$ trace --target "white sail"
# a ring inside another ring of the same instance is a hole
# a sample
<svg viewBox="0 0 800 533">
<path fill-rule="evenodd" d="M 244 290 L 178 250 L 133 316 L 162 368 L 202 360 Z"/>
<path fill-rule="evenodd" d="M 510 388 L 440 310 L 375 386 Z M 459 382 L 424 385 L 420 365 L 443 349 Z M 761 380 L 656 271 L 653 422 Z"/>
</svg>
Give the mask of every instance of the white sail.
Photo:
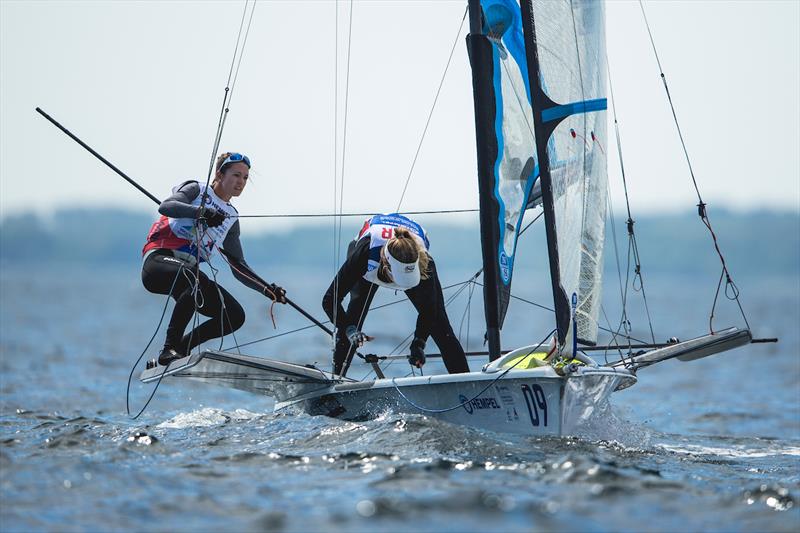
<svg viewBox="0 0 800 533">
<path fill-rule="evenodd" d="M 531 3 L 535 29 L 542 91 L 555 105 L 543 110 L 543 122 L 557 124 L 548 140 L 547 152 L 551 174 L 558 251 L 559 281 L 568 299 L 577 294 L 577 335 L 580 340 L 596 342 L 600 303 L 607 188 L 607 175 L 605 151 L 606 131 L 606 99 L 604 11 L 602 2 L 579 0 L 540 0 Z"/>
</svg>

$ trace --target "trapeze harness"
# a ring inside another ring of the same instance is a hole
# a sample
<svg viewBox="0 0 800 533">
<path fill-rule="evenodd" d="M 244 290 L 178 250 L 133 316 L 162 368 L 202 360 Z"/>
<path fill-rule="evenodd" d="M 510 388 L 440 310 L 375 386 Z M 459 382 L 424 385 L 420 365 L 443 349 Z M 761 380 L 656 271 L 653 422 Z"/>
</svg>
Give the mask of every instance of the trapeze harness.
<svg viewBox="0 0 800 533">
<path fill-rule="evenodd" d="M 153 224 L 148 235 L 146 244 L 143 249 L 143 255 L 145 259 L 153 251 L 157 249 L 172 250 L 175 257 L 184 260 L 194 265 L 199 257 L 200 262 L 208 261 L 218 247 L 224 240 L 231 228 L 238 221 L 238 212 L 235 207 L 219 198 L 211 186 L 201 185 L 199 195 L 191 202 L 191 206 L 198 208 L 205 197 L 205 207 L 211 207 L 226 215 L 224 222 L 219 226 L 211 228 L 200 227 L 194 218 L 173 218 L 163 215 Z M 197 243 L 202 236 L 201 245 L 198 250 Z M 175 189 L 173 193 L 185 185 L 185 183 Z"/>
</svg>

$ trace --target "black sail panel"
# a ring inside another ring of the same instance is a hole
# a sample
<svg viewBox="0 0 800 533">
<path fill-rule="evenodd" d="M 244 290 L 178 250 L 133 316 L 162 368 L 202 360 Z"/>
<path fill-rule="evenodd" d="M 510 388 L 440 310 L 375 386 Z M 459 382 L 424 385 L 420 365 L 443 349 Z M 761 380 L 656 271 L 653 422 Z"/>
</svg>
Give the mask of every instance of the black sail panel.
<svg viewBox="0 0 800 533">
<path fill-rule="evenodd" d="M 518 236 L 525 210 L 535 203 L 532 194 L 538 173 L 528 70 L 520 9 L 516 0 L 472 0 L 470 4 L 472 27 L 467 40 L 473 75 L 480 209 L 481 237 L 484 272 L 484 298 L 490 359 L 498 358 L 500 351 L 500 333 L 508 305 Z"/>
</svg>

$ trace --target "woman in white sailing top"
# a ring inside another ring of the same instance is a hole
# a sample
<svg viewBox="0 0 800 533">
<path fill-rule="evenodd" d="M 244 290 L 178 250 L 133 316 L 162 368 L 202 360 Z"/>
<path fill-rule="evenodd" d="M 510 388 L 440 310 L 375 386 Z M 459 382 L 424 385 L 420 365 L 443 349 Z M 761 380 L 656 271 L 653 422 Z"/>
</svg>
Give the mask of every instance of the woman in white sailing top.
<svg viewBox="0 0 800 533">
<path fill-rule="evenodd" d="M 199 263 L 209 260 L 220 245 L 232 259 L 231 268 L 233 275 L 246 286 L 263 293 L 275 301 L 285 303 L 285 291 L 274 284 L 266 287 L 247 273 L 251 271 L 245 261 L 239 237 L 240 231 L 238 212 L 230 202 L 232 198 L 241 195 L 249 178 L 250 162 L 249 157 L 236 153 L 223 153 L 217 158 L 215 177 L 209 188 L 195 181 L 186 181 L 175 187 L 171 196 L 159 205 L 160 218 L 151 227 L 143 252 L 142 282 L 148 291 L 159 294 L 167 294 L 175 299 L 175 306 L 167 329 L 165 343 L 158 359 L 159 364 L 166 365 L 189 354 L 192 348 L 206 341 L 229 334 L 242 326 L 245 319 L 244 310 L 231 294 L 206 276 L 198 267 Z M 183 334 L 195 311 L 210 318 L 184 335 Z"/>
<path fill-rule="evenodd" d="M 373 338 L 360 332 L 374 294 L 379 286 L 404 291 L 419 313 L 410 352 L 409 363 L 420 368 L 425 362 L 424 348 L 428 337 L 432 337 L 440 349 L 448 373 L 469 372 L 464 350 L 454 333 L 446 313 L 444 300 L 434 261 L 428 253 L 429 241 L 423 228 L 413 220 L 398 214 L 374 215 L 367 220 L 354 241 L 350 242 L 347 258 L 323 297 L 322 307 L 336 327 L 337 341 L 334 353 L 334 373 L 344 375 L 358 346 Z M 342 308 L 343 298 L 350 295 L 347 311 Z"/>
</svg>

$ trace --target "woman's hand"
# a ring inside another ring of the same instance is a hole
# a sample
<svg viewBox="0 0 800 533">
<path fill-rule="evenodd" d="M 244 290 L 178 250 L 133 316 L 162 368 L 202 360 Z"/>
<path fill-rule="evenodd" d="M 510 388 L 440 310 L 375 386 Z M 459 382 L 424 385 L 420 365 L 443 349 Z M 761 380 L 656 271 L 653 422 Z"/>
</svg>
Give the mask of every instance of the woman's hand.
<svg viewBox="0 0 800 533">
<path fill-rule="evenodd" d="M 369 336 L 358 330 L 355 326 L 352 325 L 347 327 L 345 332 L 348 340 L 353 345 L 357 347 L 361 347 L 365 342 L 373 341 L 375 337 Z"/>
<path fill-rule="evenodd" d="M 222 225 L 226 217 L 224 213 L 218 211 L 213 207 L 202 207 L 198 212 L 197 220 L 204 220 L 209 228 L 213 228 Z"/>
<path fill-rule="evenodd" d="M 278 303 L 286 304 L 286 291 L 281 287 L 273 283 L 269 285 L 264 287 L 263 291 L 264 295 Z"/>
<path fill-rule="evenodd" d="M 424 349 L 426 344 L 425 340 L 415 337 L 410 346 L 410 354 L 408 357 L 409 364 L 418 368 L 421 368 L 425 364 L 426 360 Z"/>
</svg>

